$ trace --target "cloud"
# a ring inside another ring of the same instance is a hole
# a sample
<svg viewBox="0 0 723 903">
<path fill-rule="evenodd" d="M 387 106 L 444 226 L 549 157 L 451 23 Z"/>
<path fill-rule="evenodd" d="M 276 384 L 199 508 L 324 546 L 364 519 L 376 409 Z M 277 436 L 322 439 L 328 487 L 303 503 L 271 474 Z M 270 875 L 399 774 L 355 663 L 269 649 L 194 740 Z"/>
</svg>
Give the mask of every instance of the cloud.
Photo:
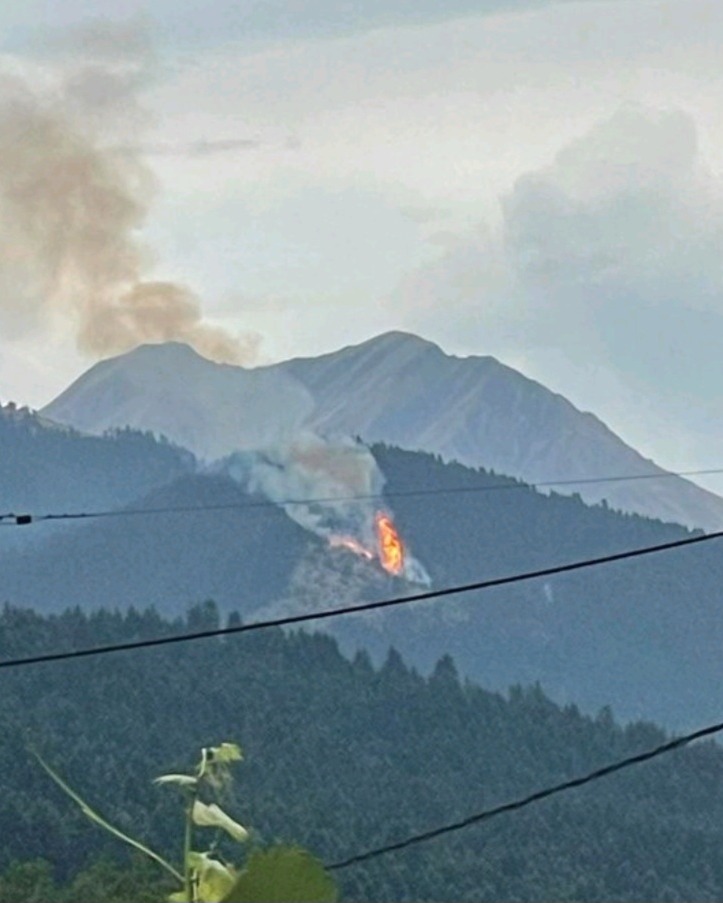
<svg viewBox="0 0 723 903">
<path fill-rule="evenodd" d="M 558 301 L 614 303 L 625 292 L 628 302 L 659 304 L 692 301 L 695 305 L 716 306 L 720 299 L 721 273 L 717 261 L 723 248 L 723 197 L 718 183 L 699 158 L 694 121 L 681 112 L 656 114 L 629 106 L 559 153 L 551 168 L 521 177 L 503 203 L 503 244 L 513 276 L 522 290 L 554 296 Z"/>
<path fill-rule="evenodd" d="M 523 174 L 500 200 L 501 220 L 495 227 L 446 238 L 444 254 L 405 281 L 394 300 L 406 308 L 408 319 L 440 329 L 440 313 L 453 307 L 458 315 L 457 327 L 447 327 L 448 338 L 464 336 L 509 359 L 542 360 L 562 356 L 588 372 L 603 368 L 638 401 L 643 398 L 674 417 L 680 429 L 706 436 L 723 413 L 720 390 L 723 373 L 723 184 L 706 165 L 699 150 L 695 122 L 687 113 L 626 106 L 559 151 L 551 165 Z"/>
<path fill-rule="evenodd" d="M 270 0 L 217 0 L 212 4 L 200 4 L 174 0 L 156 0 L 151 9 L 152 18 L 163 25 L 163 36 L 184 47 L 211 47 L 233 40 L 258 43 L 308 37 L 326 38 L 330 36 L 361 33 L 387 26 L 416 25 L 447 20 L 466 15 L 494 15 L 566 3 L 570 0 L 421 0 L 411 3 L 406 0 L 358 0 L 354 3 L 340 3 L 335 0 Z M 86 18 L 90 8 L 95 17 L 114 19 L 120 14 L 118 0 L 95 0 L 91 5 L 83 0 L 72 0 L 40 9 L 32 0 L 27 3 L 9 5 L 2 13 L 2 25 L 8 33 L 37 34 L 39 19 L 55 29 L 75 26 Z M 149 15 L 149 4 L 140 0 L 125 0 L 120 6 L 123 15 Z"/>
<path fill-rule="evenodd" d="M 263 142 L 259 139 L 249 138 L 241 139 L 205 139 L 184 143 L 150 143 L 128 147 L 127 149 L 155 156 L 175 156 L 193 158 L 201 158 L 240 151 L 255 150 L 263 146 Z"/>
<path fill-rule="evenodd" d="M 563 2 L 567 0 L 450 0 L 418 0 L 414 3 L 379 0 L 362 0 L 353 4 L 340 4 L 334 0 L 304 0 L 291 4 L 286 0 L 267 0 L 263 5 L 252 3 L 244 19 L 248 28 L 259 34 L 272 34 L 277 36 L 306 35 L 324 36 L 348 33 L 356 33 L 382 27 L 421 24 L 470 15 L 490 15 L 514 12 Z"/>
<path fill-rule="evenodd" d="M 551 168 L 521 178 L 503 202 L 502 246 L 514 303 L 529 316 L 536 332 L 550 344 L 574 342 L 567 352 L 575 356 L 592 354 L 641 386 L 687 398 L 709 395 L 711 376 L 723 376 L 722 358 L 709 344 L 711 329 L 723 336 L 723 193 L 719 182 L 700 160 L 694 122 L 683 113 L 653 113 L 637 108 L 626 108 L 562 151 Z"/>
</svg>

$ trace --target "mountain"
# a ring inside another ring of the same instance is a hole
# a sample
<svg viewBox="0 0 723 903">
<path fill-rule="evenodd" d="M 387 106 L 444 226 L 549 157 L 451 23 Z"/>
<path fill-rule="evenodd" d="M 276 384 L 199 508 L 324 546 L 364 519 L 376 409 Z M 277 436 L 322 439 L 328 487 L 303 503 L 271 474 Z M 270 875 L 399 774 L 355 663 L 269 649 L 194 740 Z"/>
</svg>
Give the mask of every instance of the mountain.
<svg viewBox="0 0 723 903">
<path fill-rule="evenodd" d="M 457 358 L 413 335 L 394 332 L 319 358 L 298 359 L 252 370 L 207 362 L 188 347 L 176 343 L 141 347 L 125 355 L 97 364 L 43 410 L 46 417 L 91 433 L 128 425 L 161 433 L 204 458 L 217 457 L 239 449 L 259 448 L 283 442 L 303 429 L 327 435 L 359 436 L 367 442 L 382 442 L 441 455 L 446 460 L 516 476 L 529 482 L 586 479 L 602 476 L 661 475 L 661 479 L 581 484 L 559 488 L 566 492 L 577 491 L 589 504 L 606 500 L 612 507 L 694 527 L 717 530 L 723 523 L 723 499 L 679 477 L 665 476 L 663 470 L 631 448 L 590 413 L 583 413 L 562 397 L 490 357 Z"/>
<path fill-rule="evenodd" d="M 723 663 L 719 662 L 723 636 L 720 612 L 723 565 L 720 540 L 665 553 L 477 593 L 468 593 L 355 619 L 341 619 L 328 625 L 348 653 L 359 646 L 370 650 L 379 662 L 391 643 L 416 667 L 427 674 L 443 651 L 452 654 L 462 674 L 494 690 L 539 681 L 557 702 L 579 704 L 588 712 L 609 704 L 621 718 L 650 718 L 677 729 L 720 716 L 717 688 L 723 680 Z M 680 539 L 689 534 L 679 527 L 582 503 L 579 498 L 540 494 L 512 480 L 437 460 L 430 455 L 374 447 L 376 460 L 387 478 L 386 490 L 399 530 L 430 575 L 434 588 L 461 585 Z M 423 485 L 431 494 L 413 495 Z"/>
<path fill-rule="evenodd" d="M 495 690 L 538 681 L 557 702 L 578 704 L 588 713 L 608 704 L 623 718 L 650 718 L 675 729 L 720 717 L 718 688 L 723 682 L 723 623 L 719 615 L 723 569 L 718 540 L 684 549 L 541 580 L 320 623 L 350 654 L 363 647 L 379 664 L 393 644 L 417 670 L 428 674 L 441 654 L 453 654 L 462 675 Z M 385 573 L 378 564 L 343 548 L 334 548 L 295 522 L 278 506 L 264 504 L 225 475 L 188 475 L 153 491 L 133 509 L 151 508 L 147 515 L 105 517 L 17 552 L 0 545 L 0 601 L 50 614 L 77 607 L 87 611 L 153 607 L 167 617 L 180 618 L 191 605 L 214 599 L 224 615 L 236 609 L 244 620 L 256 620 L 408 594 L 420 589 Z M 384 507 L 390 511 L 409 550 L 422 564 L 438 589 L 671 541 L 689 535 L 684 528 L 584 504 L 579 498 L 541 494 L 515 480 L 443 462 L 431 455 L 375 446 L 372 453 L 386 478 Z"/>
<path fill-rule="evenodd" d="M 448 460 L 521 478 L 527 482 L 581 480 L 608 475 L 661 475 L 665 472 L 622 441 L 595 416 L 578 410 L 566 399 L 489 356 L 459 358 L 445 354 L 438 346 L 408 334 L 389 333 L 361 345 L 316 358 L 291 361 L 279 366 L 299 379 L 317 402 L 309 423 L 321 432 L 358 435 L 368 442 L 383 442 L 403 448 L 433 452 Z M 723 524 L 723 499 L 679 477 L 560 487 L 556 491 L 578 492 L 589 504 L 607 500 L 612 507 L 690 526 L 718 530 Z"/>
<path fill-rule="evenodd" d="M 275 368 L 248 369 L 211 363 L 184 344 L 171 342 L 159 345 L 143 345 L 124 355 L 96 364 L 43 410 L 46 417 L 85 432 L 99 434 L 108 429 L 127 426 L 164 435 L 203 458 L 215 458 L 240 449 L 255 449 L 275 444 L 297 432 L 314 407 L 313 398 L 301 383 Z"/>
<path fill-rule="evenodd" d="M 50 537 L 41 544 L 0 556 L 3 578 L 0 587 L 0 601 L 26 605 L 44 612 L 57 612 L 76 605 L 86 610 L 152 606 L 167 617 L 183 614 L 191 605 L 213 598 L 225 611 L 237 606 L 245 615 L 286 595 L 296 564 L 305 551 L 321 541 L 297 525 L 278 506 L 244 507 L 258 503 L 227 477 L 187 475 L 153 491 L 132 506 L 134 511 L 151 511 L 146 515 L 106 517 Z M 46 525 L 38 524 L 32 530 L 43 530 Z M 170 508 L 168 514 L 157 511 Z"/>
<path fill-rule="evenodd" d="M 78 512 L 119 507 L 145 495 L 153 489 L 195 469 L 196 463 L 191 453 L 164 440 L 126 428 L 118 429 L 103 437 L 82 434 L 71 428 L 63 427 L 26 409 L 10 404 L 0 407 L 0 513 L 18 512 Z"/>
</svg>

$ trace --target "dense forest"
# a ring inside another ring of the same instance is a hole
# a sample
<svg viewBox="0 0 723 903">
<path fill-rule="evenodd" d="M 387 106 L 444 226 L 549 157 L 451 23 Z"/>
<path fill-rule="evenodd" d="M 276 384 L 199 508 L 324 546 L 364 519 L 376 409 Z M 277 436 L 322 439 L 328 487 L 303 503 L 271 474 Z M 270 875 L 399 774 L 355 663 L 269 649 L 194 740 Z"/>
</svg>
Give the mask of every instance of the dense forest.
<svg viewBox="0 0 723 903">
<path fill-rule="evenodd" d="M 465 816 L 661 743 L 664 732 L 648 723 L 617 724 L 609 708 L 590 718 L 573 706 L 557 707 L 536 684 L 495 694 L 459 678 L 453 659 L 443 656 L 428 677 L 422 677 L 392 649 L 378 669 L 364 652 L 345 658 L 329 635 L 273 631 L 1 671 L 0 793 L 0 900 L 91 900 L 89 888 L 102 886 L 105 901 L 160 899 L 164 890 L 144 865 L 127 863 L 125 851 L 86 820 L 26 753 L 32 743 L 107 818 L 172 856 L 181 846 L 178 800 L 170 790 L 151 785 L 157 773 L 185 770 L 201 746 L 229 739 L 242 744 L 245 755 L 228 808 L 263 843 L 279 840 L 301 843 L 329 862 Z M 338 873 L 345 900 L 719 900 L 723 895 L 723 751 L 709 741 L 494 821 Z M 49 616 L 7 606 L 0 617 L 0 658 L 217 626 L 217 607 L 208 601 L 172 623 L 149 611 L 82 613 L 79 609 Z"/>
</svg>

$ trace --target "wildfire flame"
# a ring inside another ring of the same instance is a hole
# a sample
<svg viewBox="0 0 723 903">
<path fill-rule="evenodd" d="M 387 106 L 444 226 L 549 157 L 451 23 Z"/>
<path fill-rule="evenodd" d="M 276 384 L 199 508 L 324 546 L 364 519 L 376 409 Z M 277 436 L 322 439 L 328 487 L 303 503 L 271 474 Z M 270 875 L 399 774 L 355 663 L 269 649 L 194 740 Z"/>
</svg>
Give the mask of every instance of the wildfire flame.
<svg viewBox="0 0 723 903">
<path fill-rule="evenodd" d="M 390 516 L 380 512 L 376 516 L 376 525 L 378 540 L 379 558 L 384 569 L 391 574 L 396 575 L 402 573 L 404 566 L 404 544 Z"/>
<path fill-rule="evenodd" d="M 378 512 L 375 517 L 375 524 L 377 539 L 376 553 L 354 538 L 348 535 L 333 535 L 329 537 L 329 544 L 333 547 L 347 549 L 371 561 L 377 557 L 382 567 L 390 574 L 397 576 L 404 572 L 405 564 L 405 551 L 404 544 L 389 514 Z"/>
<path fill-rule="evenodd" d="M 349 550 L 370 560 L 374 559 L 374 554 L 352 537 L 344 536 L 332 536 L 329 540 L 331 547 L 341 547 Z"/>
</svg>

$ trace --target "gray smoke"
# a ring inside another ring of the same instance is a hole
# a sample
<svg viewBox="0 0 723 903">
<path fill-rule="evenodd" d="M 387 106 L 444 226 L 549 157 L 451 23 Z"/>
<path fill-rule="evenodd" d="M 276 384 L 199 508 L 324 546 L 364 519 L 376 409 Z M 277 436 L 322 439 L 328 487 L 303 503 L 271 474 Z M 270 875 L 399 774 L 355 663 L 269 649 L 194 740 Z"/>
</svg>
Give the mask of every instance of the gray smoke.
<svg viewBox="0 0 723 903">
<path fill-rule="evenodd" d="M 326 538 L 335 535 L 346 535 L 368 548 L 375 548 L 374 515 L 381 502 L 384 477 L 369 449 L 350 440 L 331 443 L 312 433 L 297 436 L 291 443 L 260 451 L 236 453 L 228 461 L 228 472 L 250 492 L 259 493 L 284 507 L 288 515 L 306 529 Z M 306 499 L 320 500 L 301 504 Z"/>
<path fill-rule="evenodd" d="M 122 140 L 141 130 L 146 118 L 138 98 L 151 79 L 155 61 L 144 28 L 97 23 L 74 34 L 32 73 L 0 72 L 0 315 L 5 326 L 18 334 L 60 320 L 73 322 L 79 348 L 93 355 L 117 354 L 143 342 L 186 341 L 206 356 L 226 362 L 243 363 L 254 359 L 257 337 L 236 337 L 204 321 L 198 298 L 185 286 L 147 279 L 154 258 L 140 236 L 154 192 L 154 180 L 139 151 Z"/>
<path fill-rule="evenodd" d="M 299 436 L 291 443 L 262 451 L 236 453 L 224 462 L 224 469 L 248 491 L 261 494 L 284 508 L 289 517 L 306 529 L 324 538 L 333 545 L 343 545 L 339 540 L 350 540 L 375 557 L 378 543 L 375 522 L 377 511 L 389 509 L 382 496 L 385 478 L 370 450 L 361 443 L 347 439 L 327 440 L 310 432 Z M 423 566 L 407 553 L 403 577 L 413 582 L 428 584 L 429 578 Z"/>
</svg>

